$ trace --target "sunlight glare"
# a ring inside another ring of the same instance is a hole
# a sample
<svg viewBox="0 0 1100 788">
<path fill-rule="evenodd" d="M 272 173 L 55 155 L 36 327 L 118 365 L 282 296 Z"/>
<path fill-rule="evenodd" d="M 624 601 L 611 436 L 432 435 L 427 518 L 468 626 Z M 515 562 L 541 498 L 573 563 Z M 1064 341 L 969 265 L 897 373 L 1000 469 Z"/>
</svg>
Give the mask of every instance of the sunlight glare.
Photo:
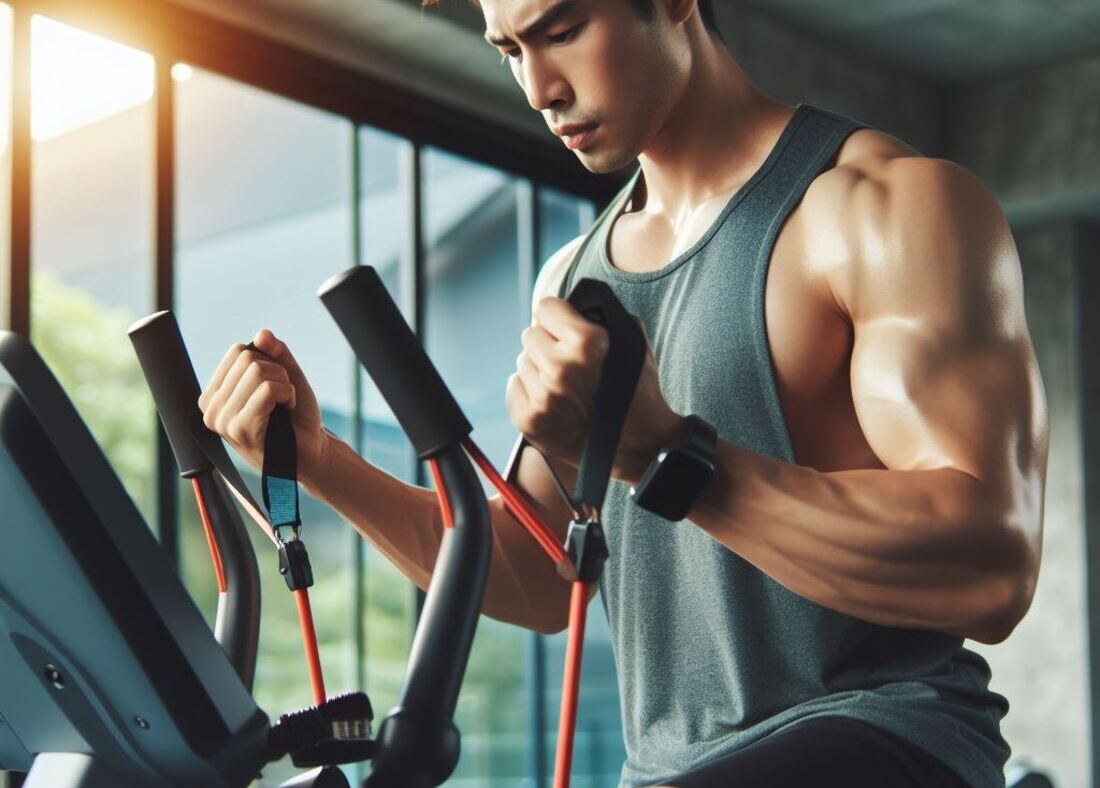
<svg viewBox="0 0 1100 788">
<path fill-rule="evenodd" d="M 171 69 L 171 77 L 177 82 L 185 82 L 192 78 L 194 72 L 192 67 L 186 63 L 181 62 L 173 65 Z"/>
<path fill-rule="evenodd" d="M 153 96 L 155 80 L 154 58 L 149 54 L 60 23 L 37 14 L 31 19 L 32 46 L 31 69 L 32 88 L 31 115 L 32 137 L 38 141 L 52 138 L 149 101 Z"/>
</svg>

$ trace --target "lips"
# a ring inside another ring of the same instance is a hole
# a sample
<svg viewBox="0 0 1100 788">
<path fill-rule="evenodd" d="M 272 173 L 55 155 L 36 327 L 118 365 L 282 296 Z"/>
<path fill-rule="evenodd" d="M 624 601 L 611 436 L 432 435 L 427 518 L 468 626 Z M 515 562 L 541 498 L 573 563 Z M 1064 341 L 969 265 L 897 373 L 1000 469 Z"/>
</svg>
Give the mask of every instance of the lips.
<svg viewBox="0 0 1100 788">
<path fill-rule="evenodd" d="M 570 133 L 560 134 L 561 138 L 566 147 L 572 150 L 578 149 L 582 147 L 590 141 L 598 128 L 598 124 L 594 124 L 589 126 L 579 127 L 570 130 Z"/>
</svg>

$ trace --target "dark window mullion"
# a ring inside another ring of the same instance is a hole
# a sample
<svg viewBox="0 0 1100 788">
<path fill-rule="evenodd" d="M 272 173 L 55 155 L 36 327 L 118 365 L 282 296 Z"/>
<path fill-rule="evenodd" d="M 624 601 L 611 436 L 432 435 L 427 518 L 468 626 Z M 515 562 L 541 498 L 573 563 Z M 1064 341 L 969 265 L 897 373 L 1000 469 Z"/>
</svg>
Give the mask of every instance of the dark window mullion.
<svg viewBox="0 0 1100 788">
<path fill-rule="evenodd" d="M 517 250 L 519 314 L 521 326 L 529 324 L 531 319 L 531 302 L 535 280 L 539 266 L 540 233 L 538 207 L 539 189 L 538 184 L 526 179 L 520 179 L 516 182 L 518 246 Z M 544 788 L 547 779 L 544 746 L 546 735 L 545 691 L 545 638 L 538 632 L 532 631 L 527 634 L 527 688 L 529 715 L 528 771 L 536 788 Z"/>
<path fill-rule="evenodd" d="M 404 316 L 423 346 L 426 342 L 425 333 L 424 307 L 426 296 L 425 289 L 425 245 L 423 235 L 424 190 L 423 185 L 423 147 L 417 142 L 413 142 L 404 149 L 400 165 L 399 189 L 407 200 L 406 207 L 407 222 L 399 274 L 400 289 L 399 298 Z M 411 448 L 412 482 L 420 486 L 427 486 L 423 465 L 416 457 L 415 450 Z M 425 591 L 413 585 L 415 613 L 412 624 L 414 630 L 419 621 L 425 599 Z"/>
<path fill-rule="evenodd" d="M 366 571 L 366 547 L 364 537 L 354 528 L 349 528 L 349 537 L 352 541 L 353 580 L 352 607 L 353 663 L 352 667 L 353 687 L 365 690 L 367 678 L 367 630 L 365 617 L 367 608 Z M 361 212 L 362 188 L 361 165 L 362 148 L 360 127 L 352 123 L 352 198 L 353 208 L 351 229 L 353 259 L 356 266 L 365 264 Z M 365 391 L 363 380 L 364 372 L 354 354 L 349 353 L 348 361 L 353 367 L 353 393 L 352 444 L 357 454 L 365 457 L 367 452 L 363 406 Z M 353 768 L 355 785 L 362 780 L 363 765 L 357 762 Z"/>
<path fill-rule="evenodd" d="M 14 6 L 13 10 L 12 73 L 12 156 L 10 254 L 8 324 L 11 331 L 30 337 L 31 259 L 31 77 L 30 73 L 31 45 L 31 13 L 26 7 Z"/>
<path fill-rule="evenodd" d="M 155 122 L 154 139 L 155 152 L 154 223 L 154 286 L 153 299 L 156 311 L 174 309 L 175 219 L 175 83 L 171 75 L 171 62 L 159 56 L 156 60 Z M 179 478 L 177 465 L 165 432 L 157 418 L 155 449 L 156 471 L 155 478 L 156 492 L 157 529 L 160 542 L 173 566 L 179 571 Z"/>
<path fill-rule="evenodd" d="M 12 76 L 12 149 L 10 235 L 10 260 L 7 313 L 9 329 L 26 337 L 30 337 L 31 173 L 31 88 L 30 65 L 31 39 L 30 10 L 13 5 Z M 8 788 L 18 788 L 25 783 L 25 773 L 11 772 L 5 777 Z"/>
</svg>

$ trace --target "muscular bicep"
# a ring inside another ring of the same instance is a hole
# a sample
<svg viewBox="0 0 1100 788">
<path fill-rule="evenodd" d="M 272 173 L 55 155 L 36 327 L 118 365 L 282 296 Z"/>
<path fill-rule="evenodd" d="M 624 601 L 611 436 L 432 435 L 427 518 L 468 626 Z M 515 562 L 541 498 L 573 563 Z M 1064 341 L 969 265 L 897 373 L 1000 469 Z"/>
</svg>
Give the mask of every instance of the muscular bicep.
<svg viewBox="0 0 1100 788">
<path fill-rule="evenodd" d="M 1018 258 L 1003 214 L 984 186 L 962 168 L 937 160 L 899 158 L 881 180 L 855 196 L 856 214 L 866 217 L 868 242 L 845 298 L 855 331 L 851 368 L 852 395 L 859 421 L 873 450 L 888 468 L 915 470 L 954 468 L 997 487 L 1009 508 L 1034 510 L 1041 505 L 1047 446 L 1047 414 L 1041 382 L 1024 315 L 1022 279 Z"/>
</svg>

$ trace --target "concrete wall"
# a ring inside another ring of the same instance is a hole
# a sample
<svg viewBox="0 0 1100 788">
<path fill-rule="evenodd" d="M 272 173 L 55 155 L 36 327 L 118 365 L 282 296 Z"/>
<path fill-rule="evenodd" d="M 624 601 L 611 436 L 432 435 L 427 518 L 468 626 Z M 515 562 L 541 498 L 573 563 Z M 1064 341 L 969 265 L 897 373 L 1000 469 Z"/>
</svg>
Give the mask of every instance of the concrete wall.
<svg viewBox="0 0 1100 788">
<path fill-rule="evenodd" d="M 1077 215 L 1100 216 L 1100 51 L 983 83 L 955 89 L 947 96 L 948 155 L 971 169 L 995 192 L 1017 226 Z"/>
<path fill-rule="evenodd" d="M 945 147 L 939 91 L 931 85 L 822 40 L 809 31 L 795 30 L 742 0 L 715 3 L 719 26 L 728 45 L 753 82 L 766 92 L 789 103 L 803 101 L 852 117 L 896 136 L 927 155 L 941 155 Z"/>
</svg>

